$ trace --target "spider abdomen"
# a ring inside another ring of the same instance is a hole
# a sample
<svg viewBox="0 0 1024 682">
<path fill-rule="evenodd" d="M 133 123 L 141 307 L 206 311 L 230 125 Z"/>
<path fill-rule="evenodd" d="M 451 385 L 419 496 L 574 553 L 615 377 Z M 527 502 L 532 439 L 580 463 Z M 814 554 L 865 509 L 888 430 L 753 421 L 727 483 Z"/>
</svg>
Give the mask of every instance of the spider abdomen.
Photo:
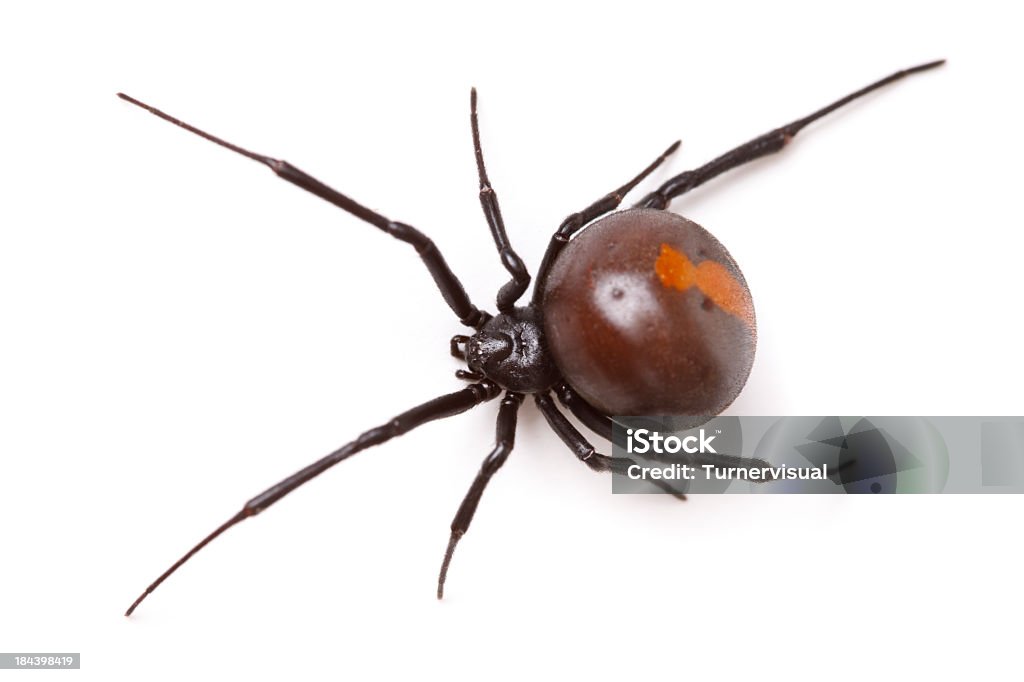
<svg viewBox="0 0 1024 682">
<path fill-rule="evenodd" d="M 701 226 L 674 213 L 651 209 L 633 209 L 614 213 L 594 223 L 569 242 L 552 267 L 546 283 L 542 305 L 546 344 L 565 380 L 589 403 L 607 415 L 718 415 L 736 398 L 750 373 L 756 345 L 756 327 L 752 299 L 742 274 L 725 247 Z"/>
</svg>

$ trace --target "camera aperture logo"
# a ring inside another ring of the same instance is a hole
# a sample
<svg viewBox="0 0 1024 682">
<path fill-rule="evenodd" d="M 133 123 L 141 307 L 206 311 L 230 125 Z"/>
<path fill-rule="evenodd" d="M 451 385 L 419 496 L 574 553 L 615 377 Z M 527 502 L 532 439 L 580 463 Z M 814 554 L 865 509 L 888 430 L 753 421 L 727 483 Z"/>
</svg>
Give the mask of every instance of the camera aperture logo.
<svg viewBox="0 0 1024 682">
<path fill-rule="evenodd" d="M 723 432 L 717 428 L 712 436 L 702 427 L 698 433 L 685 436 L 671 435 L 666 436 L 655 430 L 640 428 L 626 430 L 626 450 L 629 455 L 645 455 L 651 459 L 658 460 L 673 455 L 681 461 L 668 464 L 631 464 L 626 471 L 627 477 L 633 480 L 682 480 L 686 481 L 703 480 L 745 480 L 762 482 L 785 480 L 824 480 L 828 478 L 828 465 L 802 467 L 788 466 L 753 466 L 749 464 L 734 466 L 722 466 L 720 457 L 716 463 L 704 463 L 700 461 L 703 457 L 720 455 L 712 442 Z"/>
</svg>

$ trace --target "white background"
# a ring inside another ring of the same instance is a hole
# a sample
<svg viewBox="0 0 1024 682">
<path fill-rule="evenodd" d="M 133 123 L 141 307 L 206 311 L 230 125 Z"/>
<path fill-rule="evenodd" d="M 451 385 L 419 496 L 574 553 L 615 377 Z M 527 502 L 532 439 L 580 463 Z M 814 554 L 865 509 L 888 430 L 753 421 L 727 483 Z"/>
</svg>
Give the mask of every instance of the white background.
<svg viewBox="0 0 1024 682">
<path fill-rule="evenodd" d="M 948 66 L 899 83 L 805 130 L 783 154 L 729 174 L 671 206 L 716 233 L 744 270 L 757 306 L 760 340 L 754 371 L 731 414 L 1021 414 L 1020 181 L 1019 21 L 993 4 L 761 4 L 664 3 L 468 5 L 206 6 L 180 1 L 159 10 L 128 3 L 7 10 L 0 27 L 3 80 L 0 231 L 0 651 L 81 651 L 86 679 L 176 679 L 197 669 L 206 677 L 323 679 L 726 678 L 1019 675 L 1020 497 L 801 498 L 777 496 L 701 497 L 684 504 L 659 496 L 611 496 L 610 483 L 574 460 L 528 402 L 521 413 L 516 452 L 492 483 L 455 558 L 443 604 L 432 596 L 451 518 L 493 440 L 494 403 L 361 454 L 215 542 L 126 619 L 120 614 L 157 574 L 252 495 L 370 427 L 423 400 L 459 388 L 447 340 L 461 330 L 411 249 L 237 157 L 114 98 L 120 89 L 245 146 L 289 160 L 358 200 L 433 236 L 479 306 L 491 307 L 505 279 L 478 206 L 468 119 L 469 86 L 478 87 L 484 149 L 513 243 L 533 269 L 558 221 L 629 178 L 678 136 L 683 148 L 643 189 L 902 67 L 945 56 Z"/>
</svg>

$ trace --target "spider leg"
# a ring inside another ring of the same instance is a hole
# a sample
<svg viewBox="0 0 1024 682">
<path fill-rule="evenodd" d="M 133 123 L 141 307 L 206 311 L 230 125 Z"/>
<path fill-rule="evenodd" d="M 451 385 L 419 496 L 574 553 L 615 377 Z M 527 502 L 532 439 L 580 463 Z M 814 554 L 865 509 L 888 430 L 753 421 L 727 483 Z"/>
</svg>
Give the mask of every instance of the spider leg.
<svg viewBox="0 0 1024 682">
<path fill-rule="evenodd" d="M 945 60 L 939 60 L 896 72 L 876 82 L 846 96 L 807 116 L 764 134 L 741 145 L 696 169 L 684 172 L 670 179 L 636 205 L 638 207 L 664 209 L 671 199 L 681 195 L 726 171 L 766 155 L 782 150 L 800 130 L 809 124 L 852 101 L 908 75 L 931 69 L 942 65 Z"/>
<path fill-rule="evenodd" d="M 412 226 L 391 220 L 360 204 L 312 177 L 285 161 L 255 153 L 225 141 L 122 93 L 118 93 L 119 97 L 167 121 L 232 151 L 265 165 L 281 178 L 321 198 L 398 239 L 413 246 L 423 261 L 446 302 L 463 324 L 475 328 L 482 326 L 491 317 L 473 305 L 459 280 L 450 268 L 432 240 Z"/>
<path fill-rule="evenodd" d="M 494 398 L 500 393 L 500 389 L 491 381 L 485 381 L 429 401 L 400 414 L 382 425 L 364 432 L 356 439 L 272 486 L 247 502 L 239 512 L 207 536 L 155 580 L 129 607 L 125 614 L 129 617 L 142 601 L 192 556 L 229 528 L 244 520 L 261 512 L 292 491 L 347 458 L 369 447 L 380 444 L 430 421 L 457 415 L 481 403 Z"/>
<path fill-rule="evenodd" d="M 611 457 L 599 454 L 595 449 L 555 406 L 547 393 L 537 393 L 534 397 L 539 408 L 550 426 L 576 456 L 581 461 L 588 465 L 594 471 L 600 472 L 609 471 L 622 475 L 627 475 L 628 468 L 637 464 L 633 459 L 621 457 Z M 686 499 L 685 495 L 676 491 L 667 481 L 654 479 L 650 481 L 665 492 L 669 493 L 682 500 Z"/>
<path fill-rule="evenodd" d="M 595 433 L 625 450 L 626 444 L 620 439 L 616 442 L 612 419 L 599 411 L 588 403 L 564 381 L 553 388 L 562 404 L 588 428 Z"/>
<path fill-rule="evenodd" d="M 500 312 L 509 312 L 528 286 L 531 280 L 528 270 L 521 258 L 512 247 L 506 232 L 497 196 L 489 181 L 485 167 L 480 139 L 477 112 L 477 94 L 475 88 L 471 88 L 471 123 L 473 142 L 480 187 L 479 198 L 483 211 L 499 253 L 502 264 L 512 276 L 512 280 L 501 287 L 497 297 L 497 307 Z"/>
<path fill-rule="evenodd" d="M 566 407 L 587 427 L 605 439 L 611 441 L 622 450 L 626 450 L 626 444 L 623 439 L 624 432 L 620 429 L 617 433 L 613 427 L 613 420 L 596 409 L 587 402 L 564 381 L 554 389 L 561 403 Z M 674 463 L 684 463 L 698 466 L 708 464 L 717 467 L 763 468 L 771 466 L 767 461 L 755 458 L 748 458 L 722 453 L 669 453 L 661 454 L 653 452 L 645 454 L 645 458 L 655 461 Z M 754 482 L 764 482 L 763 478 Z"/>
<path fill-rule="evenodd" d="M 496 445 L 482 463 L 481 468 L 461 504 L 451 524 L 451 534 L 439 574 L 437 590 L 437 598 L 442 599 L 448 569 L 456 546 L 469 527 L 485 488 L 493 475 L 506 461 L 513 448 L 517 421 L 517 413 L 523 399 L 521 394 L 508 391 L 501 402 L 497 419 L 496 434 Z"/>
<path fill-rule="evenodd" d="M 677 150 L 681 143 L 677 140 L 653 162 L 630 181 L 596 201 L 581 212 L 571 214 L 561 224 L 550 240 L 537 275 L 537 282 L 532 299 L 534 305 L 540 304 L 548 272 L 570 237 L 590 222 L 618 207 L 626 194 L 663 163 L 665 159 Z"/>
</svg>

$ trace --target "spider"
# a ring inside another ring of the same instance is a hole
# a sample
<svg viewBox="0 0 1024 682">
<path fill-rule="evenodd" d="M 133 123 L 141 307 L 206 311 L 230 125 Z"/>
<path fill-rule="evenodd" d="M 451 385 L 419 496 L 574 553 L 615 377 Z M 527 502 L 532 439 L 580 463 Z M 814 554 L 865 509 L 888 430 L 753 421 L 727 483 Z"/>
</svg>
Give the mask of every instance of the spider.
<svg viewBox="0 0 1024 682">
<path fill-rule="evenodd" d="M 455 374 L 470 385 L 407 410 L 258 494 L 161 574 L 127 609 L 126 616 L 186 561 L 229 528 L 261 512 L 303 484 L 356 453 L 389 440 L 430 421 L 454 416 L 500 396 L 495 443 L 456 513 L 438 577 L 437 598 L 443 598 L 446 577 L 456 546 L 468 529 L 487 484 L 513 450 L 519 407 L 529 393 L 552 429 L 580 461 L 596 472 L 624 473 L 634 460 L 600 454 L 555 405 L 552 394 L 587 427 L 611 441 L 613 415 L 648 414 L 707 415 L 693 418 L 691 426 L 720 413 L 736 398 L 750 373 L 756 342 L 756 327 L 752 300 L 743 276 L 725 247 L 700 225 L 665 210 L 671 200 L 740 165 L 783 149 L 802 128 L 852 101 L 908 75 L 939 67 L 943 59 L 896 72 L 804 117 L 755 138 L 694 169 L 676 175 L 628 209 L 616 212 L 624 197 L 679 148 L 678 140 L 631 180 L 564 220 L 551 238 L 538 271 L 532 296 L 526 305 L 517 305 L 532 280 L 527 268 L 510 243 L 495 192 L 487 176 L 479 134 L 476 90 L 471 90 L 470 122 L 479 180 L 479 199 L 501 261 L 512 278 L 498 290 L 495 315 L 476 307 L 432 240 L 414 227 L 384 217 L 282 160 L 258 154 L 223 140 L 120 92 L 117 96 L 199 136 L 269 167 L 275 174 L 415 248 L 446 303 L 472 334 L 452 337 L 450 353 L 467 364 Z M 709 454 L 700 456 L 713 465 L 737 464 L 738 457 Z M 684 497 L 659 480 L 664 491 Z"/>
</svg>

